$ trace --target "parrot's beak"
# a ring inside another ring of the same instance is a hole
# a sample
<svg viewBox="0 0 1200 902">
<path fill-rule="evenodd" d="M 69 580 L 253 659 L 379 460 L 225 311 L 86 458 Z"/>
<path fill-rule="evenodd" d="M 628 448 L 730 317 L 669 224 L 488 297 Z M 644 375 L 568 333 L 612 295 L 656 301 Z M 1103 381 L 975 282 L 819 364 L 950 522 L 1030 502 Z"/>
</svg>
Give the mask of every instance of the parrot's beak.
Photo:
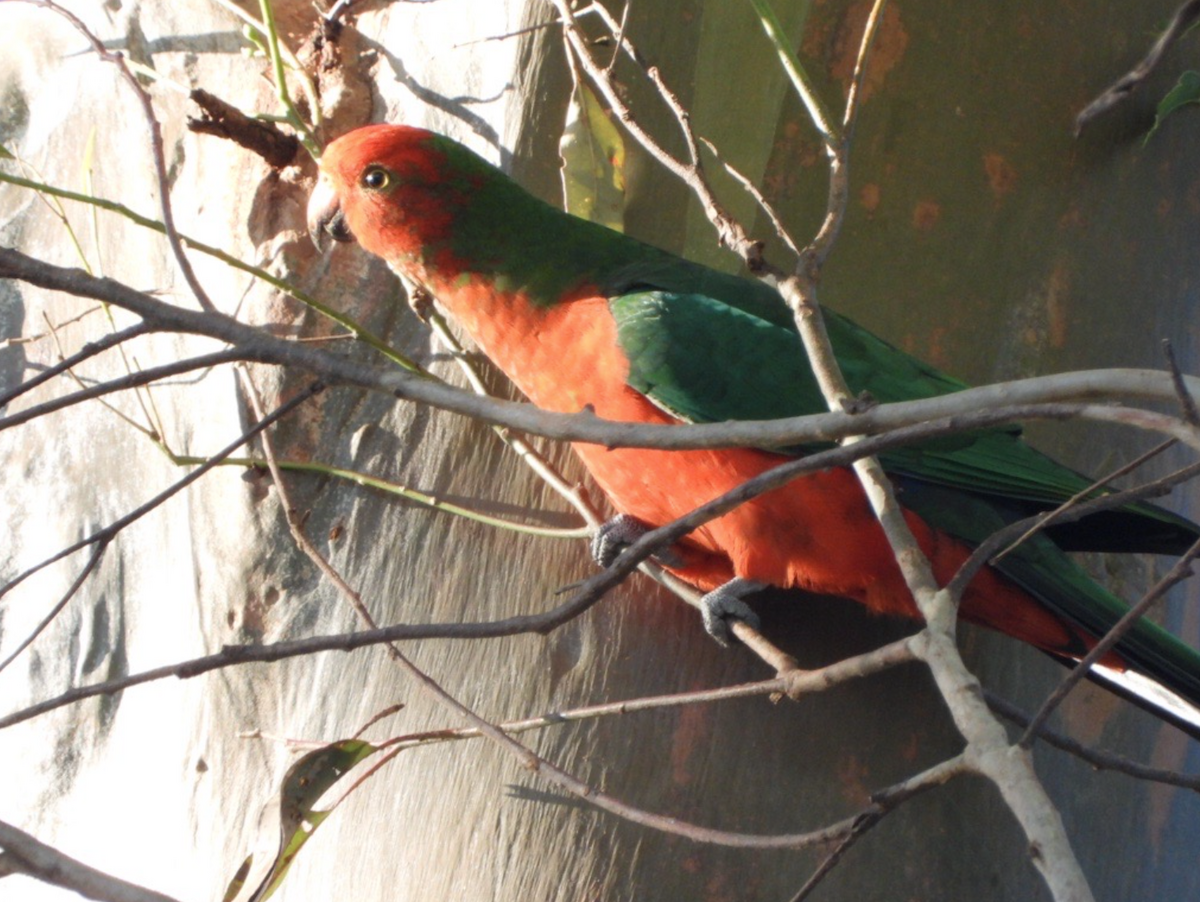
<svg viewBox="0 0 1200 902">
<path fill-rule="evenodd" d="M 323 252 L 329 247 L 329 238 L 341 242 L 353 241 L 354 237 L 347 224 L 341 207 L 339 197 L 325 175 L 321 175 L 310 197 L 307 212 L 307 225 L 310 238 L 319 250 Z"/>
</svg>

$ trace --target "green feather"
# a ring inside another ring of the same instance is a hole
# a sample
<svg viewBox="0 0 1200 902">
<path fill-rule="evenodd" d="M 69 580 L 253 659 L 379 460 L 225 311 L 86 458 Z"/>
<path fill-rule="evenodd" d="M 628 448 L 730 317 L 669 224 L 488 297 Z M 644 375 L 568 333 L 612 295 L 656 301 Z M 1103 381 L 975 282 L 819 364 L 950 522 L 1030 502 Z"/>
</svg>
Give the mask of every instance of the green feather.
<svg viewBox="0 0 1200 902">
<path fill-rule="evenodd" d="M 630 362 L 629 384 L 665 409 L 690 422 L 716 422 L 734 419 L 771 419 L 815 413 L 827 409 L 783 300 L 769 287 L 730 276 L 710 277 L 706 295 L 680 293 L 676 287 L 699 281 L 696 265 L 679 263 L 680 276 L 659 272 L 652 275 L 661 286 L 652 290 L 648 286 L 611 297 L 609 304 L 617 326 L 618 340 Z M 886 471 L 956 488 L 1030 503 L 1029 511 L 1053 507 L 1088 488 L 1092 481 L 1027 446 L 1016 426 L 969 432 L 881 454 Z M 827 330 L 850 389 L 884 403 L 930 397 L 955 391 L 967 386 L 870 334 L 845 318 L 826 310 Z M 1178 542 L 1189 541 L 1195 530 L 1189 522 L 1146 503 L 1121 508 L 1126 515 L 1180 532 Z M 794 453 L 811 453 L 818 445 L 787 449 Z"/>
</svg>

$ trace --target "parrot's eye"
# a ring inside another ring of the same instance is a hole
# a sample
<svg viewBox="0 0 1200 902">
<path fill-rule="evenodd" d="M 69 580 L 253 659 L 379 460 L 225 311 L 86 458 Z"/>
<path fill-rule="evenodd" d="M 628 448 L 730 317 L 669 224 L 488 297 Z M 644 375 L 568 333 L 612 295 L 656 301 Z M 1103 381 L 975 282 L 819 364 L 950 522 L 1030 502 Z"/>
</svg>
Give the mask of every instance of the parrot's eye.
<svg viewBox="0 0 1200 902">
<path fill-rule="evenodd" d="M 390 182 L 390 176 L 387 171 L 379 167 L 373 167 L 366 170 L 362 177 L 362 183 L 366 188 L 374 190 L 380 190 L 386 188 Z"/>
</svg>

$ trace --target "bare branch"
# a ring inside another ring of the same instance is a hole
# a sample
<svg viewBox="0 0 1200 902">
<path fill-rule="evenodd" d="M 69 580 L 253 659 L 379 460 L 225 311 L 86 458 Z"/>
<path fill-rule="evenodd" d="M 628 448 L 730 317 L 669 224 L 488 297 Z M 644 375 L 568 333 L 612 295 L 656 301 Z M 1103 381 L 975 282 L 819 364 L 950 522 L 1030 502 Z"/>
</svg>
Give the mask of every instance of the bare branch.
<svg viewBox="0 0 1200 902">
<path fill-rule="evenodd" d="M 1092 895 L 1057 811 L 1035 774 L 1028 751 L 1009 745 L 1006 732 L 982 702 L 977 681 L 964 664 L 955 642 L 957 607 L 949 593 L 940 590 L 929 562 L 921 550 L 895 497 L 891 483 L 876 458 L 864 457 L 852 464 L 927 628 L 915 641 L 914 647 L 927 665 L 958 730 L 968 744 L 963 756 L 969 767 L 994 783 L 1037 854 L 1030 856 L 1057 900 L 1090 900 Z M 855 406 L 833 351 L 817 304 L 816 283 L 844 216 L 848 186 L 848 143 L 833 136 L 818 110 L 811 115 L 831 158 L 830 190 L 825 220 L 801 260 L 795 275 L 781 283 L 780 291 L 791 309 L 815 378 L 831 410 L 853 411 Z M 860 64 L 865 57 L 882 2 L 877 0 L 860 47 Z M 852 122 L 853 110 L 849 103 L 845 119 Z M 861 441 L 850 435 L 843 442 L 848 445 Z M 804 96 L 803 85 L 796 88 Z"/>
<path fill-rule="evenodd" d="M 88 866 L 39 841 L 32 836 L 0 820 L 0 846 L 4 849 L 3 858 L 18 871 L 48 883 L 75 891 L 85 897 L 103 902 L 178 902 L 173 898 L 116 878 Z"/>
<path fill-rule="evenodd" d="M 1090 121 L 1127 98 L 1141 85 L 1158 64 L 1166 52 L 1175 42 L 1200 16 L 1200 0 L 1186 0 L 1177 10 L 1166 30 L 1161 34 L 1145 57 L 1131 70 L 1120 78 L 1084 108 L 1077 116 L 1075 122 L 1075 135 L 1079 135 L 1083 127 Z"/>
<path fill-rule="evenodd" d="M 0 730 L 59 708 L 101 695 L 110 695 L 138 685 L 170 678 L 186 680 L 218 669 L 252 663 L 270 663 L 327 651 L 350 651 L 396 640 L 431 638 L 473 639 L 481 637 L 462 630 L 451 631 L 450 627 L 463 625 L 435 625 L 429 627 L 402 625 L 259 645 L 225 646 L 220 652 L 87 686 L 73 688 L 57 696 L 0 717 Z M 578 718 L 567 712 L 559 712 L 530 720 L 517 721 L 503 726 L 518 733 L 544 720 L 570 720 L 616 713 L 782 692 L 796 699 L 847 681 L 871 675 L 913 658 L 906 639 L 814 671 L 795 671 L 767 681 L 698 692 L 610 703 L 581 709 Z M 525 629 L 489 635 L 510 635 L 534 630 Z"/>
<path fill-rule="evenodd" d="M 745 848 L 799 848 L 826 842 L 841 835 L 848 827 L 845 823 L 809 833 L 778 836 L 761 836 L 710 829 L 691 824 L 674 817 L 659 815 L 627 804 L 586 784 L 577 777 L 553 764 L 510 736 L 505 730 L 485 719 L 449 694 L 431 677 L 411 662 L 395 644 L 388 643 L 388 655 L 422 690 L 439 704 L 467 720 L 482 735 L 513 755 L 528 769 L 539 773 L 553 783 L 596 806 L 633 822 L 696 841 Z M 359 594 L 348 585 L 305 536 L 294 515 L 265 429 L 261 434 L 268 463 L 284 506 L 289 528 L 299 547 L 339 589 L 370 629 L 377 629 L 375 621 L 363 603 Z M 252 385 L 247 383 L 251 405 L 257 410 L 259 403 Z M 370 773 L 378 771 L 378 764 Z"/>
<path fill-rule="evenodd" d="M 1159 371 L 1127 369 L 1089 370 L 991 385 L 915 401 L 886 404 L 850 414 L 841 411 L 767 421 L 740 421 L 716 424 L 648 425 L 606 421 L 587 411 L 571 414 L 542 411 L 528 404 L 480 398 L 456 388 L 411 373 L 377 370 L 299 343 L 280 340 L 219 313 L 205 314 L 169 305 L 114 280 L 91 276 L 80 270 L 55 266 L 0 246 L 0 278 L 16 278 L 38 286 L 111 303 L 143 317 L 153 328 L 209 336 L 241 348 L 242 359 L 298 367 L 320 374 L 324 381 L 358 386 L 548 438 L 591 442 L 613 447 L 646 447 L 680 449 L 748 446 L 771 447 L 834 441 L 856 434 L 871 434 L 934 419 L 954 420 L 955 427 L 968 428 L 1005 422 L 996 412 L 1007 413 L 1007 419 L 1077 416 L 1138 426 L 1173 436 L 1200 450 L 1200 430 L 1184 425 L 1176 418 L 1141 410 L 1088 405 L 1066 410 L 1061 403 L 1090 401 L 1178 400 L 1170 375 Z M 1200 377 L 1183 376 L 1188 391 L 1200 393 Z M 985 410 L 986 422 L 973 418 Z M 1035 407 L 1049 404 L 1044 415 Z"/>
</svg>

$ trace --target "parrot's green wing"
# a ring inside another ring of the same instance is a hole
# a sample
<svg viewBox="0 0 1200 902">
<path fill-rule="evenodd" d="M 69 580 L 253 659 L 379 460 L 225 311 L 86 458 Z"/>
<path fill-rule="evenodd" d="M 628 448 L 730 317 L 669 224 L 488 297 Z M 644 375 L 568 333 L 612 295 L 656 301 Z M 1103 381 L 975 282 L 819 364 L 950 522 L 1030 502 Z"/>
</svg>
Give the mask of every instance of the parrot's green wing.
<svg viewBox="0 0 1200 902">
<path fill-rule="evenodd" d="M 636 266 L 608 303 L 617 327 L 618 340 L 629 361 L 628 384 L 662 408 L 689 422 L 716 422 L 735 419 L 771 419 L 815 413 L 826 409 L 789 312 L 771 287 L 674 260 L 672 266 Z M 1027 446 L 1016 426 L 970 432 L 887 452 L 880 457 L 887 472 L 1001 500 L 1028 514 L 1055 506 L 1089 487 L 1092 481 Z M 867 332 L 849 320 L 827 310 L 824 315 L 832 345 L 851 390 L 884 403 L 925 398 L 961 390 L 967 386 Z M 1136 504 L 1051 531 L 1052 538 L 1067 549 L 1180 552 L 1195 539 L 1196 527 L 1186 520 L 1148 504 Z M 794 454 L 810 453 L 816 446 L 787 449 Z"/>
<path fill-rule="evenodd" d="M 782 418 L 826 410 L 790 316 L 777 294 L 766 286 L 677 263 L 684 272 L 673 277 L 670 267 L 636 279 L 609 300 L 620 344 L 629 360 L 629 385 L 681 419 L 693 422 Z M 1089 487 L 1093 482 L 1027 446 L 1013 427 L 977 431 L 886 452 L 879 457 L 895 484 L 902 504 L 934 527 L 975 547 L 1001 527 L 1039 510 L 1049 509 Z M 1200 530 L 1187 520 L 1148 504 L 1136 504 L 1050 529 L 1025 541 L 995 567 L 1063 618 L 1100 637 L 1129 609 L 1125 603 L 1087 576 L 1062 550 L 1181 552 L 1194 542 Z M 852 392 L 865 392 L 882 403 L 936 396 L 967 387 L 867 332 L 845 318 L 826 310 L 825 321 L 833 348 Z M 1200 701 L 1200 655 L 1151 622 L 1141 620 L 1117 647 L 1131 665 L 1193 701 Z M 1120 692 L 1121 673 L 1105 677 Z M 800 455 L 816 449 L 811 446 L 786 450 Z M 1157 703 L 1160 713 L 1173 707 Z M 1136 700 L 1143 690 L 1128 692 Z"/>
</svg>

